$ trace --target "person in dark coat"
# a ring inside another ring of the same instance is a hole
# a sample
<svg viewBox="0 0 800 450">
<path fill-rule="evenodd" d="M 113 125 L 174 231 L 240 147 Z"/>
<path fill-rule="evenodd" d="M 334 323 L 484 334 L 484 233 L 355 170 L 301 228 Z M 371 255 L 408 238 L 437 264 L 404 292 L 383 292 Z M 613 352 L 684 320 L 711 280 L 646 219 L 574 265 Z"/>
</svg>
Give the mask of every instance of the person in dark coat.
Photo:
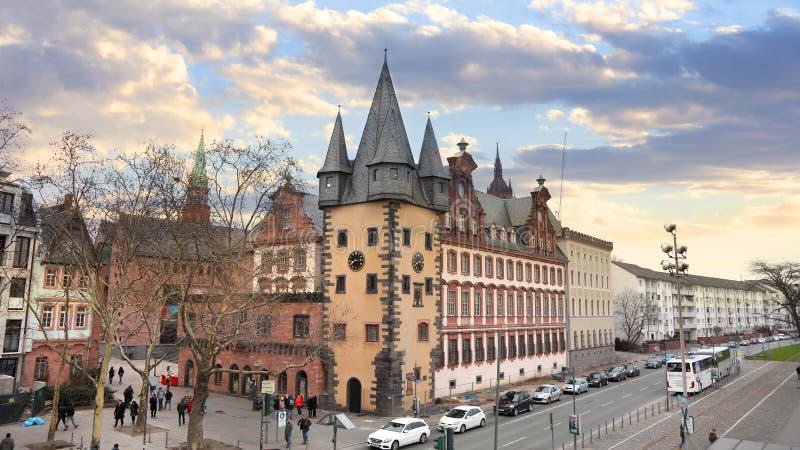
<svg viewBox="0 0 800 450">
<path fill-rule="evenodd" d="M 293 418 L 294 406 L 294 397 L 290 394 L 286 396 L 285 403 L 285 407 L 287 411 L 287 417 L 289 418 Z"/>
<path fill-rule="evenodd" d="M 135 401 L 131 401 L 130 406 L 130 413 L 132 425 L 134 425 L 135 427 L 136 420 L 139 410 L 139 406 L 137 402 Z"/>
<path fill-rule="evenodd" d="M 303 439 L 303 445 L 307 445 L 308 439 L 308 433 L 312 424 L 310 420 L 305 416 L 301 416 L 301 418 L 298 425 L 302 433 Z"/>
<path fill-rule="evenodd" d="M 113 379 L 115 374 L 115 370 L 113 366 L 111 367 L 110 368 L 108 373 L 109 377 L 109 384 L 113 384 Z"/>
<path fill-rule="evenodd" d="M 11 437 L 11 433 L 7 433 L 5 438 L 1 441 L 0 442 L 0 450 L 14 450 L 14 445 L 15 445 L 14 441 Z"/>
<path fill-rule="evenodd" d="M 122 426 L 124 426 L 124 420 L 125 412 L 126 408 L 123 402 L 118 400 L 117 405 L 114 410 L 114 416 L 115 420 L 114 427 L 116 427 L 118 423 Z"/>
<path fill-rule="evenodd" d="M 123 380 L 123 376 L 125 372 L 122 366 L 120 366 L 118 370 L 119 384 L 122 384 Z"/>
<path fill-rule="evenodd" d="M 75 423 L 74 417 L 75 413 L 75 408 L 73 403 L 68 403 L 66 406 L 66 420 L 64 421 L 65 427 L 65 431 L 67 428 L 66 421 L 69 420 L 72 424 L 74 429 L 78 427 L 78 424 Z"/>
<path fill-rule="evenodd" d="M 291 418 L 287 418 L 286 421 L 285 432 L 286 448 L 290 448 L 291 446 L 291 436 L 293 429 L 292 421 Z"/>
<path fill-rule="evenodd" d="M 158 401 L 155 394 L 151 394 L 151 396 L 149 400 L 149 403 L 151 415 L 152 418 L 155 418 L 158 405 Z"/>
<path fill-rule="evenodd" d="M 123 392 L 124 397 L 124 401 L 126 404 L 130 404 L 133 398 L 134 392 L 131 385 L 129 385 Z"/>
<path fill-rule="evenodd" d="M 275 395 L 273 401 L 273 411 L 279 411 L 280 409 L 280 397 L 277 395 Z"/>
<path fill-rule="evenodd" d="M 187 407 L 186 403 L 184 401 L 180 401 L 177 406 L 176 409 L 177 409 L 179 426 L 180 426 L 185 423 L 186 419 L 185 418 L 185 414 Z"/>
<path fill-rule="evenodd" d="M 57 413 L 57 418 L 56 429 L 63 423 L 65 432 L 67 430 L 66 419 L 66 407 L 63 403 L 58 406 Z"/>
<path fill-rule="evenodd" d="M 314 395 L 310 397 L 309 397 L 307 401 L 308 411 L 310 419 L 311 418 L 316 418 L 317 414 L 317 397 L 318 396 Z"/>
<path fill-rule="evenodd" d="M 167 389 L 165 393 L 164 394 L 164 409 L 172 410 L 171 409 L 171 400 L 173 396 L 173 394 L 170 390 L 168 385 L 167 384 Z"/>
</svg>

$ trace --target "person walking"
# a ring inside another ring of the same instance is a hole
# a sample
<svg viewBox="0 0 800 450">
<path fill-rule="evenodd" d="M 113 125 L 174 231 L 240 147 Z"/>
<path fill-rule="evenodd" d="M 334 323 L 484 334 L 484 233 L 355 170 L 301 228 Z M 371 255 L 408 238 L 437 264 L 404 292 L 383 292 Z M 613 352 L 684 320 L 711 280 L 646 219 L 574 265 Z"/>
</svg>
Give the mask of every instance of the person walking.
<svg viewBox="0 0 800 450">
<path fill-rule="evenodd" d="M 286 401 L 284 396 L 280 396 L 279 405 L 279 409 L 280 411 L 284 411 L 286 408 Z"/>
<path fill-rule="evenodd" d="M 126 408 L 124 403 L 119 399 L 117 405 L 114 410 L 114 419 L 115 417 L 114 427 L 117 427 L 118 422 L 122 426 L 124 426 L 124 420 L 125 412 Z"/>
<path fill-rule="evenodd" d="M 123 376 L 125 372 L 123 367 L 121 366 L 120 366 L 117 373 L 119 378 L 119 384 L 122 384 L 123 382 Z"/>
<path fill-rule="evenodd" d="M 800 367 L 799 365 L 796 369 L 798 380 L 799 382 L 800 380 Z"/>
<path fill-rule="evenodd" d="M 291 418 L 287 418 L 286 422 L 285 431 L 285 439 L 287 444 L 286 447 L 287 449 L 291 447 L 291 436 L 293 429 L 292 419 Z"/>
<path fill-rule="evenodd" d="M 112 450 L 120 450 L 119 444 L 115 443 L 113 447 L 112 446 Z"/>
<path fill-rule="evenodd" d="M 276 395 L 273 400 L 273 408 L 272 406 L 273 411 L 279 411 L 280 409 L 280 396 L 278 396 Z"/>
<path fill-rule="evenodd" d="M 304 399 L 301 393 L 298 393 L 296 397 L 295 398 L 295 408 L 296 406 L 298 416 L 302 416 L 302 409 L 304 405 Z"/>
<path fill-rule="evenodd" d="M 683 424 L 681 424 L 680 427 L 680 434 L 681 442 L 679 446 L 680 449 L 684 448 L 685 442 L 685 433 Z"/>
<path fill-rule="evenodd" d="M 111 367 L 110 368 L 108 373 L 109 377 L 109 384 L 113 384 L 113 379 L 115 374 L 115 370 L 113 366 Z"/>
<path fill-rule="evenodd" d="M 131 385 L 130 385 L 123 391 L 124 401 L 127 405 L 128 404 L 132 401 L 134 392 Z"/>
<path fill-rule="evenodd" d="M 170 390 L 168 385 L 165 393 L 164 394 L 165 405 L 164 406 L 165 409 L 171 410 L 171 400 L 173 396 L 173 394 Z"/>
<path fill-rule="evenodd" d="M 66 406 L 66 419 L 70 421 L 72 424 L 74 429 L 78 427 L 74 420 L 75 410 L 74 404 L 70 402 Z M 67 429 L 66 420 L 64 422 L 65 426 L 65 430 Z"/>
<path fill-rule="evenodd" d="M 303 441 L 303 445 L 307 445 L 308 439 L 308 433 L 310 429 L 311 424 L 312 424 L 310 420 L 305 416 L 301 416 L 301 418 L 298 425 L 302 433 Z"/>
<path fill-rule="evenodd" d="M 717 442 L 718 437 L 716 429 L 712 428 L 712 430 L 710 431 L 708 439 L 709 439 L 709 442 L 713 444 L 716 440 Z"/>
<path fill-rule="evenodd" d="M 158 401 L 154 392 L 149 399 L 149 403 L 151 415 L 152 418 L 156 418 L 156 412 L 158 404 Z"/>
<path fill-rule="evenodd" d="M 11 433 L 6 433 L 6 437 L 1 441 L 0 442 L 0 450 L 14 450 L 14 445 L 15 445 L 14 441 L 11 437 Z"/>
<path fill-rule="evenodd" d="M 131 401 L 130 406 L 130 410 L 131 422 L 134 427 L 136 423 L 136 418 L 138 414 L 139 410 L 139 406 L 137 402 L 135 401 Z"/>
<path fill-rule="evenodd" d="M 185 424 L 185 414 L 187 407 L 186 403 L 182 401 L 180 401 L 177 406 L 176 409 L 177 409 L 179 426 Z"/>
<path fill-rule="evenodd" d="M 293 418 L 294 406 L 295 406 L 294 399 L 290 393 L 286 398 L 285 403 L 288 418 Z"/>
<path fill-rule="evenodd" d="M 310 397 L 309 397 L 306 403 L 307 403 L 308 409 L 308 416 L 311 418 L 316 418 L 317 414 L 317 397 L 318 396 L 314 395 Z"/>
<path fill-rule="evenodd" d="M 158 405 L 158 409 L 159 411 L 163 410 L 164 404 L 164 397 L 165 393 L 161 387 L 159 387 L 157 393 L 156 393 Z"/>
<path fill-rule="evenodd" d="M 66 407 L 63 403 L 58 406 L 57 413 L 57 418 L 56 429 L 63 423 L 65 432 L 67 430 L 66 419 Z"/>
</svg>

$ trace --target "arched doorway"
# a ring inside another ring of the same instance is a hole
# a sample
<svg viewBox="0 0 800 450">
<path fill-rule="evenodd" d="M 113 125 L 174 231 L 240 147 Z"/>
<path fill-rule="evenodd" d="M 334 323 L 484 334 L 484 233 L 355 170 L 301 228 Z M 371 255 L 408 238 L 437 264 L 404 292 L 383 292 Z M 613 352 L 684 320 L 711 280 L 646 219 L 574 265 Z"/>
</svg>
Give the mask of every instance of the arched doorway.
<svg viewBox="0 0 800 450">
<path fill-rule="evenodd" d="M 361 390 L 362 390 L 360 381 L 356 378 L 351 378 L 347 384 L 347 407 L 349 412 L 360 413 L 361 411 Z"/>
<path fill-rule="evenodd" d="M 230 371 L 228 375 L 229 381 L 229 393 L 234 394 L 239 393 L 239 369 L 236 364 L 232 364 L 229 369 Z"/>
<path fill-rule="evenodd" d="M 190 387 L 193 385 L 194 371 L 194 365 L 192 360 L 187 360 L 185 367 L 184 380 L 183 387 Z"/>
<path fill-rule="evenodd" d="M 250 381 L 252 379 L 254 379 L 252 374 L 248 373 L 252 368 L 248 365 L 243 366 L 243 381 L 241 384 L 241 394 L 246 396 L 252 391 Z"/>
<path fill-rule="evenodd" d="M 295 390 L 295 394 L 302 394 L 303 398 L 308 398 L 308 394 L 307 390 L 308 380 L 307 374 L 303 370 L 299 370 L 296 375 Z"/>
</svg>

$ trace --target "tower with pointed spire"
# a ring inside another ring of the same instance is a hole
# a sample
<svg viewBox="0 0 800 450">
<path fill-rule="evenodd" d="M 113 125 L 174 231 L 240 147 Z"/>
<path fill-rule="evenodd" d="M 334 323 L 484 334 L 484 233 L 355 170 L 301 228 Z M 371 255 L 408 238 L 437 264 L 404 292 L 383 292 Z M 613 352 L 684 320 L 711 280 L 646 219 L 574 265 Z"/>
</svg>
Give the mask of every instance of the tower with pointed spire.
<svg viewBox="0 0 800 450">
<path fill-rule="evenodd" d="M 331 206 L 338 205 L 343 194 L 346 183 L 352 171 L 351 163 L 348 158 L 346 145 L 341 116 L 341 111 L 339 111 L 336 117 L 325 161 L 322 168 L 318 172 L 317 176 L 319 180 L 319 206 Z"/>
<path fill-rule="evenodd" d="M 502 166 L 499 155 L 499 142 L 496 148 L 496 156 L 494 164 L 494 177 L 487 190 L 487 193 L 503 199 L 508 199 L 513 198 L 513 192 L 510 181 L 508 183 L 503 179 Z"/>
<path fill-rule="evenodd" d="M 420 152 L 417 172 L 422 184 L 425 195 L 434 208 L 447 209 L 449 204 L 448 181 L 450 178 L 449 172 L 444 168 L 433 127 L 429 116 L 428 118 Z"/>
<path fill-rule="evenodd" d="M 195 153 L 193 168 L 188 181 L 185 200 L 182 212 L 182 220 L 185 222 L 206 223 L 210 223 L 210 208 L 208 200 L 209 191 L 207 174 L 206 173 L 206 164 L 204 144 L 204 134 L 202 130 L 197 149 Z"/>
</svg>

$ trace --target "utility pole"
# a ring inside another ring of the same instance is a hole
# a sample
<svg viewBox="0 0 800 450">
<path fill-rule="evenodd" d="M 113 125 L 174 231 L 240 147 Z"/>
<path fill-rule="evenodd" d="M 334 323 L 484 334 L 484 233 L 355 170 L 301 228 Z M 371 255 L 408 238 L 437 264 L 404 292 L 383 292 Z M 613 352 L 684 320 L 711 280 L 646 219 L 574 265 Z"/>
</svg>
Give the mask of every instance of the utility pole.
<svg viewBox="0 0 800 450">
<path fill-rule="evenodd" d="M 501 369 L 500 360 L 499 343 L 500 345 L 500 330 L 498 329 L 496 333 L 496 348 L 495 354 L 496 362 L 496 375 L 495 398 L 495 408 L 494 435 L 493 450 L 497 450 L 498 448 L 499 412 L 500 374 Z"/>
<path fill-rule="evenodd" d="M 577 415 L 576 408 L 576 398 L 578 394 L 575 391 L 575 375 L 574 366 L 570 367 L 572 374 L 572 380 L 573 390 L 572 394 L 573 398 L 573 415 Z M 573 434 L 573 450 L 577 450 L 577 434 Z"/>
</svg>

